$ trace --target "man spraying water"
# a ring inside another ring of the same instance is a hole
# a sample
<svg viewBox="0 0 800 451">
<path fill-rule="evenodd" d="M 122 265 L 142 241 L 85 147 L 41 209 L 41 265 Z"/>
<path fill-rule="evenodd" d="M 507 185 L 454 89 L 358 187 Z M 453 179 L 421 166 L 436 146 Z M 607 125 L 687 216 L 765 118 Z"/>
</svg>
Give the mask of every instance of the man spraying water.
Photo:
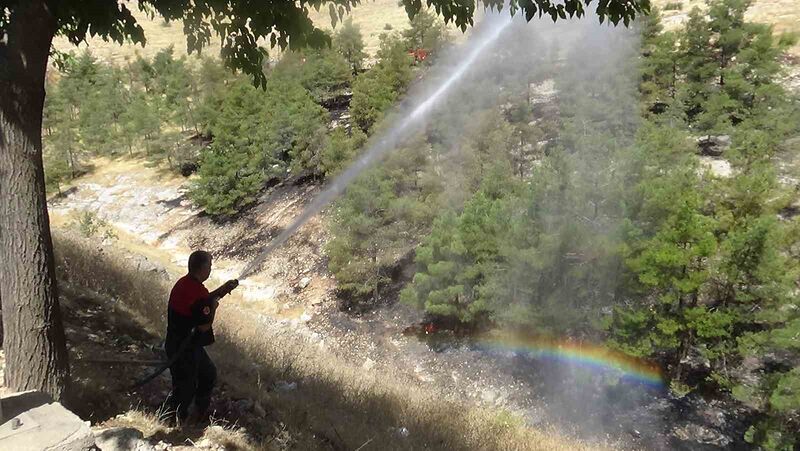
<svg viewBox="0 0 800 451">
<path fill-rule="evenodd" d="M 203 284 L 209 277 L 211 272 L 212 260 L 210 253 L 200 250 L 192 253 L 188 261 L 188 273 L 179 279 L 171 290 L 168 306 L 168 316 L 165 349 L 169 359 L 169 367 L 172 378 L 172 392 L 167 403 L 170 415 L 174 413 L 179 424 L 184 424 L 188 418 L 190 406 L 194 400 L 196 421 L 206 420 L 212 391 L 216 381 L 216 368 L 203 347 L 214 343 L 213 323 L 219 300 L 238 286 L 238 280 L 230 280 L 210 293 Z"/>
</svg>

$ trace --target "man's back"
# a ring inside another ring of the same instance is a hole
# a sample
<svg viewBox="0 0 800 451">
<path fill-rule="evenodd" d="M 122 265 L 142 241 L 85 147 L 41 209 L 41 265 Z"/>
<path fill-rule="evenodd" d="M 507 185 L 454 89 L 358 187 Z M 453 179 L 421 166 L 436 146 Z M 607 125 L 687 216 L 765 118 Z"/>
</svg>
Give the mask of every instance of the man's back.
<svg viewBox="0 0 800 451">
<path fill-rule="evenodd" d="M 209 297 L 209 292 L 202 283 L 191 276 L 187 274 L 178 280 L 171 291 L 168 306 L 167 342 L 175 340 L 181 341 L 190 333 L 195 324 L 193 317 L 193 308 L 197 302 L 205 299 Z"/>
</svg>

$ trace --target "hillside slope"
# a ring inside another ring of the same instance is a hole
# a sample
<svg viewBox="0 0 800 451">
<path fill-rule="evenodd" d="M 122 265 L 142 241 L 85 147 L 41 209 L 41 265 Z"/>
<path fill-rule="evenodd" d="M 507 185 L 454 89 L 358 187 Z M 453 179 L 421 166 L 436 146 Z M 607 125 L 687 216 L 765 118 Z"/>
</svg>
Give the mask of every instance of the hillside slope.
<svg viewBox="0 0 800 451">
<path fill-rule="evenodd" d="M 435 354 L 388 323 L 380 323 L 382 331 L 363 326 L 364 320 L 336 313 L 330 295 L 330 282 L 319 257 L 320 241 L 312 223 L 265 263 L 267 270 L 244 282 L 240 294 L 225 299 L 214 326 L 218 341 L 209 349 L 229 392 L 262 404 L 269 413 L 269 424 L 285 424 L 293 436 L 305 441 L 289 444 L 304 449 L 354 449 L 368 442 L 378 449 L 591 449 L 602 446 L 570 441 L 544 423 L 535 429 L 524 426 L 509 400 L 485 395 L 495 382 L 487 377 L 490 361 L 463 361 L 470 355 L 454 356 L 436 363 Z M 115 307 L 133 310 L 157 337 L 163 332 L 165 305 L 170 282 L 182 272 L 189 249 L 201 246 L 229 253 L 215 261 L 215 278 L 233 278 L 263 237 L 250 244 L 243 242 L 253 230 L 271 230 L 293 215 L 317 188 L 304 185 L 278 185 L 266 193 L 266 199 L 244 219 L 229 224 L 215 224 L 181 203 L 182 180 L 165 177 L 163 185 L 155 183 L 160 172 L 135 161 L 104 162 L 93 175 L 75 185 L 66 195 L 51 202 L 61 283 L 102 295 Z M 71 224 L 73 211 L 95 211 L 106 218 L 120 237 L 101 244 L 95 239 L 76 238 Z M 323 328 L 338 320 L 346 335 L 325 334 Z M 460 383 L 450 371 L 460 366 L 466 374 Z M 455 391 L 439 384 L 448 379 Z"/>
</svg>

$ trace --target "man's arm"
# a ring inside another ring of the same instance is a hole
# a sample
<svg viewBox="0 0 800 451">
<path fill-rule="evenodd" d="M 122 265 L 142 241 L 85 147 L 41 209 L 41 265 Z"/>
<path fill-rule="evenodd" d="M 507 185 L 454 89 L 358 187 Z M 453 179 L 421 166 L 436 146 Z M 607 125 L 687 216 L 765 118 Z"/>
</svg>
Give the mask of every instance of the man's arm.
<svg viewBox="0 0 800 451">
<path fill-rule="evenodd" d="M 238 286 L 238 280 L 229 280 L 209 294 L 209 297 L 219 299 L 227 295 L 234 289 Z"/>
<path fill-rule="evenodd" d="M 203 332 L 207 332 L 211 330 L 215 315 L 215 311 L 218 306 L 218 300 L 227 295 L 238 286 L 238 280 L 229 280 L 209 294 L 208 298 L 197 302 L 193 308 L 193 317 L 198 331 Z"/>
</svg>

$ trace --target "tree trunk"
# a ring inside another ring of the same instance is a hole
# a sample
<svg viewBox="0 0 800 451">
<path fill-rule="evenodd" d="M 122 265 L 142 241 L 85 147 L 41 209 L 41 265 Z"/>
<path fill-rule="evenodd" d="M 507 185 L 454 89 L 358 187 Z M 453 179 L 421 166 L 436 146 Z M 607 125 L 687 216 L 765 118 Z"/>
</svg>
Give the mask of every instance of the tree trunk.
<svg viewBox="0 0 800 451">
<path fill-rule="evenodd" d="M 14 390 L 34 389 L 44 391 L 60 401 L 64 397 L 69 376 L 69 368 L 63 327 L 58 302 L 52 245 L 46 204 L 41 135 L 45 76 L 51 42 L 57 25 L 53 14 L 42 0 L 31 0 L 12 6 L 5 40 L 0 39 L 0 260 L 2 267 L 0 274 L 6 363 L 5 384 Z"/>
</svg>

